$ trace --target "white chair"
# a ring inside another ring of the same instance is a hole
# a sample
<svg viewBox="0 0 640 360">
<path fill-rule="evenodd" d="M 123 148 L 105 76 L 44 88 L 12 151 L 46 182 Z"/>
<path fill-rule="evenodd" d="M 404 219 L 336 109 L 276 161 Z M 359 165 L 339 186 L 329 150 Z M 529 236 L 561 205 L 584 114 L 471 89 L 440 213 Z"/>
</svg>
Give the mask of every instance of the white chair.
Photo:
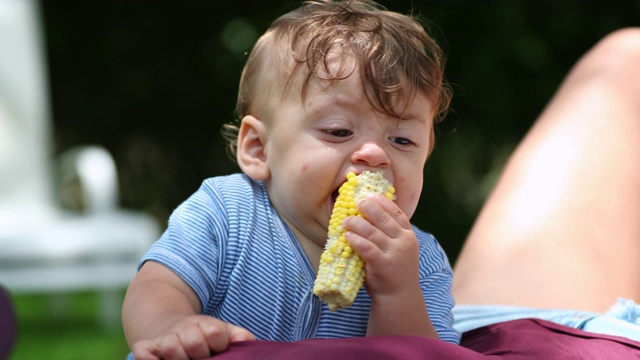
<svg viewBox="0 0 640 360">
<path fill-rule="evenodd" d="M 87 146 L 71 150 L 54 159 L 51 144 L 51 127 L 46 64 L 38 3 L 32 0 L 1 0 L 0 5 L 0 283 L 12 293 L 43 293 L 54 294 L 88 290 L 100 292 L 102 296 L 102 320 L 108 327 L 119 324 L 122 291 L 135 275 L 138 260 L 159 234 L 159 224 L 148 214 L 118 208 L 118 185 L 116 167 L 110 154 L 100 146 Z M 70 184 L 80 185 L 83 211 L 65 210 L 60 204 L 58 191 Z"/>
</svg>

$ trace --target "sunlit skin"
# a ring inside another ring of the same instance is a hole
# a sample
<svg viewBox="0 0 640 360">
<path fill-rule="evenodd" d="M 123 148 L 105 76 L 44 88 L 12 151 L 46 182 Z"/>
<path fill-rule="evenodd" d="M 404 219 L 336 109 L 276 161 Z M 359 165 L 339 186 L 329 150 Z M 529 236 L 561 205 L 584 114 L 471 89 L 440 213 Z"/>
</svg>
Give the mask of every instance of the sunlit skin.
<svg viewBox="0 0 640 360">
<path fill-rule="evenodd" d="M 367 279 L 365 284 L 372 301 L 367 335 L 412 335 L 438 338 L 430 320 L 419 284 L 418 261 L 418 243 L 409 220 L 416 208 L 423 186 L 423 170 L 431 145 L 432 107 L 426 97 L 420 94 L 407 106 L 402 119 L 394 118 L 374 110 L 362 91 L 362 85 L 356 71 L 350 78 L 328 85 L 312 79 L 305 101 L 301 101 L 299 86 L 293 85 L 278 102 L 274 101 L 260 113 L 243 117 L 238 139 L 238 162 L 243 172 L 256 180 L 264 181 L 272 204 L 297 238 L 306 254 L 310 265 L 316 270 L 326 239 L 328 225 L 336 191 L 345 180 L 347 172 L 382 171 L 385 177 L 395 185 L 397 198 L 394 202 L 382 196 L 373 196 L 359 202 L 357 206 L 366 219 L 355 217 L 345 219 L 344 226 L 348 231 L 347 239 L 366 262 Z M 145 317 L 146 323 L 126 326 L 148 330 L 144 338 L 129 330 L 127 338 L 137 360 L 169 358 L 181 359 L 205 357 L 226 349 L 231 342 L 256 339 L 249 331 L 209 316 L 198 315 L 201 309 L 198 297 L 177 275 L 158 263 L 146 262 L 132 283 L 125 302 L 142 302 L 139 297 L 170 296 L 165 303 L 170 304 L 161 317 Z M 136 317 L 129 314 L 122 321 Z M 155 329 L 150 337 L 148 329 Z"/>
<path fill-rule="evenodd" d="M 620 29 L 607 36 L 583 56 L 572 69 L 547 107 L 534 124 L 511 157 L 475 223 L 456 262 L 453 290 L 457 304 L 500 304 L 538 308 L 581 310 L 600 313 L 608 310 L 619 296 L 640 302 L 640 144 L 640 28 Z"/>
</svg>

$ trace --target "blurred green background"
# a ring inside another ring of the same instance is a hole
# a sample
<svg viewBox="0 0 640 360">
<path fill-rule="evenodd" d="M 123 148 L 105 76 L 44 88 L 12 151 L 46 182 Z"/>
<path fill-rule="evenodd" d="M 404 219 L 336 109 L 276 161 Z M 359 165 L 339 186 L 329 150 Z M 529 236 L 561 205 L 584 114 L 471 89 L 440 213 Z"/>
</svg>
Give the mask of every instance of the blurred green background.
<svg viewBox="0 0 640 360">
<path fill-rule="evenodd" d="M 247 51 L 272 20 L 299 2 L 291 1 L 127 1 L 91 2 L 45 1 L 41 7 L 47 46 L 56 153 L 84 143 L 101 144 L 112 152 L 118 166 L 122 206 L 150 211 L 162 225 L 176 206 L 198 188 L 204 178 L 238 171 L 227 157 L 219 131 L 222 123 L 232 120 L 237 84 Z M 448 54 L 447 77 L 455 91 L 452 108 L 445 121 L 438 126 L 437 147 L 427 165 L 425 191 L 412 222 L 437 236 L 454 263 L 455 259 L 474 218 L 496 178 L 505 159 L 541 111 L 575 60 L 600 38 L 616 28 L 640 24 L 640 0 L 611 1 L 504 1 L 411 1 L 389 0 L 380 2 L 390 9 L 405 12 L 412 8 L 430 22 L 431 31 Z M 51 311 L 51 302 L 39 296 L 22 296 L 15 298 L 20 320 L 20 337 L 11 359 L 120 359 L 128 352 L 120 329 L 107 331 L 95 323 L 95 295 L 82 293 L 60 302 L 67 311 Z"/>
</svg>

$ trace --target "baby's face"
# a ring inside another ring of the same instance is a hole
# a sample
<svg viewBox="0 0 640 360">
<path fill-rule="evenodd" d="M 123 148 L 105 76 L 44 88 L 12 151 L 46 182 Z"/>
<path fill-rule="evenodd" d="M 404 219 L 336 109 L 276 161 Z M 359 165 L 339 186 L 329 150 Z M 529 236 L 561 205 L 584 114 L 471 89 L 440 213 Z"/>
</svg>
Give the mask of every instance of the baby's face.
<svg viewBox="0 0 640 360">
<path fill-rule="evenodd" d="M 270 177 L 265 182 L 273 205 L 298 237 L 305 237 L 320 246 L 324 245 L 329 220 L 338 187 L 343 183 L 348 172 L 382 171 L 385 177 L 394 184 L 397 198 L 396 202 L 409 218 L 413 215 L 421 193 L 423 182 L 423 168 L 429 153 L 432 107 L 425 96 L 419 95 L 408 107 L 402 120 L 374 111 L 363 92 L 359 77 L 355 73 L 344 81 L 336 82 L 329 87 L 317 80 L 311 80 L 304 104 L 296 90 L 292 90 L 275 106 L 267 123 L 266 161 L 270 171 Z"/>
</svg>

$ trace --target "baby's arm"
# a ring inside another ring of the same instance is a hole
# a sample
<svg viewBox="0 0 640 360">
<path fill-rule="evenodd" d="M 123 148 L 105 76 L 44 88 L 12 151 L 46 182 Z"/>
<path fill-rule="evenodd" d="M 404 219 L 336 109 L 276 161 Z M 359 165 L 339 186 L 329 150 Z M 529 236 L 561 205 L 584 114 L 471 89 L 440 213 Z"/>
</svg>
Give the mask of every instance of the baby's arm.
<svg viewBox="0 0 640 360">
<path fill-rule="evenodd" d="M 356 252 L 358 252 L 366 263 L 366 289 L 372 300 L 367 335 L 412 335 L 439 338 L 430 319 L 419 282 L 419 256 L 418 241 L 409 220 L 402 210 L 392 201 L 380 195 L 372 195 L 358 203 L 358 208 L 367 220 L 361 217 L 348 217 L 343 223 L 347 231 L 347 239 Z"/>
<path fill-rule="evenodd" d="M 186 359 L 207 357 L 214 353 L 225 350 L 230 342 L 249 340 L 255 340 L 254 336 L 247 330 L 206 315 L 200 315 L 201 306 L 198 297 L 190 287 L 172 271 L 159 263 L 148 261 L 142 267 L 128 288 L 122 311 L 122 320 L 126 338 L 136 360 L 172 358 L 170 359 Z"/>
</svg>

